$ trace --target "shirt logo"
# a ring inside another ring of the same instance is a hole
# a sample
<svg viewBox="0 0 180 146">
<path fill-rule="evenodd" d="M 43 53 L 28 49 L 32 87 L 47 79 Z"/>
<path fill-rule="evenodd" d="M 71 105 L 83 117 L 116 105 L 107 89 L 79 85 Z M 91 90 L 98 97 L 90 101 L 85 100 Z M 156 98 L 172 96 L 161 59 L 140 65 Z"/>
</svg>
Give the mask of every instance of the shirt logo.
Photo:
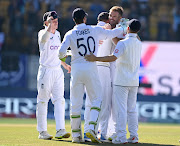
<svg viewBox="0 0 180 146">
<path fill-rule="evenodd" d="M 52 37 L 49 39 L 53 39 L 53 37 Z"/>
<path fill-rule="evenodd" d="M 117 49 L 116 48 L 115 53 L 118 53 L 120 51 Z"/>
<path fill-rule="evenodd" d="M 56 50 L 60 47 L 58 46 L 50 46 L 50 49 L 52 50 Z"/>
<path fill-rule="evenodd" d="M 41 89 L 44 89 L 44 84 L 41 84 Z"/>
</svg>

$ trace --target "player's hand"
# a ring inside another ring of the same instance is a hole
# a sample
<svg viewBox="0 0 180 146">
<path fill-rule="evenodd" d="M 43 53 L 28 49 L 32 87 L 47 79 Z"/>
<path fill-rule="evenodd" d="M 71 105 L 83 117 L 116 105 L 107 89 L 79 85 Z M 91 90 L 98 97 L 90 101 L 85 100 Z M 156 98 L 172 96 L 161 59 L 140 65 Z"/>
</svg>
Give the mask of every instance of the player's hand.
<svg viewBox="0 0 180 146">
<path fill-rule="evenodd" d="M 99 46 L 103 44 L 104 41 L 103 40 L 99 40 Z"/>
<path fill-rule="evenodd" d="M 66 65 L 66 68 L 65 68 L 68 72 L 66 73 L 71 73 L 71 66 L 70 65 Z"/>
<path fill-rule="evenodd" d="M 53 19 L 53 17 L 51 16 L 47 18 L 47 21 L 50 25 Z"/>
<path fill-rule="evenodd" d="M 96 57 L 92 52 L 90 55 L 86 55 L 85 57 L 86 61 L 88 61 L 92 62 L 96 61 Z"/>
<path fill-rule="evenodd" d="M 61 64 L 68 72 L 66 73 L 71 73 L 71 66 L 62 61 L 61 60 Z"/>
<path fill-rule="evenodd" d="M 125 18 L 121 18 L 120 23 L 116 25 L 116 29 L 117 27 L 121 27 L 125 28 L 125 31 L 128 25 L 129 19 Z"/>
<path fill-rule="evenodd" d="M 107 23 L 102 27 L 105 29 L 111 29 L 111 25 L 108 23 Z"/>
</svg>

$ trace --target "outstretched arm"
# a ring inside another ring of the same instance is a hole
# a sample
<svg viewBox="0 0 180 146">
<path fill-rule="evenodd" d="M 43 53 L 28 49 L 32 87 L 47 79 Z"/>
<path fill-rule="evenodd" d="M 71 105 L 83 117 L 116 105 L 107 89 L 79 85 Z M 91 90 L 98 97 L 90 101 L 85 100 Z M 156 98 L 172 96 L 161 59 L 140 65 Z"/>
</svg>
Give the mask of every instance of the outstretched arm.
<svg viewBox="0 0 180 146">
<path fill-rule="evenodd" d="M 86 60 L 92 62 L 96 61 L 107 62 L 112 62 L 116 60 L 117 58 L 117 57 L 113 55 L 101 57 L 97 57 L 93 54 L 91 52 L 91 55 L 86 55 L 85 58 Z"/>
</svg>

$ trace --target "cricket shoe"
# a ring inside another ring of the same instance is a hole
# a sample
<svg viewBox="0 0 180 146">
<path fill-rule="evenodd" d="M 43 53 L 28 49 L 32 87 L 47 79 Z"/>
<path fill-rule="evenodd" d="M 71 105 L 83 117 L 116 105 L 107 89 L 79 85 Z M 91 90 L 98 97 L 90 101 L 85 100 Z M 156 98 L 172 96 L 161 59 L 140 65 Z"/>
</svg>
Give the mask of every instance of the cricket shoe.
<svg viewBox="0 0 180 146">
<path fill-rule="evenodd" d="M 84 141 L 81 136 L 77 137 L 72 137 L 72 143 L 80 143 L 84 142 Z"/>
<path fill-rule="evenodd" d="M 91 139 L 86 136 L 86 133 L 84 133 L 84 141 L 87 142 L 91 142 Z"/>
<path fill-rule="evenodd" d="M 127 143 L 134 143 L 132 144 L 138 143 L 138 138 L 135 136 L 130 136 L 130 139 L 129 137 L 127 141 L 129 142 Z"/>
<path fill-rule="evenodd" d="M 101 130 L 98 130 L 97 137 L 100 141 L 101 135 Z"/>
<path fill-rule="evenodd" d="M 110 141 L 107 139 L 106 138 L 106 137 L 101 134 L 100 141 L 103 142 L 112 142 Z"/>
<path fill-rule="evenodd" d="M 117 137 L 116 133 L 115 133 L 109 137 L 108 140 L 111 141 Z"/>
<path fill-rule="evenodd" d="M 61 129 L 57 131 L 55 137 L 55 138 L 60 139 L 65 138 L 69 138 L 70 137 L 70 133 L 68 131 L 67 133 L 65 129 Z"/>
<path fill-rule="evenodd" d="M 121 138 L 117 137 L 111 141 L 113 142 L 111 143 L 116 144 L 125 144 L 129 142 L 127 140 L 126 137 L 119 137 Z"/>
<path fill-rule="evenodd" d="M 48 131 L 43 131 L 41 132 L 40 132 L 38 137 L 39 139 L 50 140 L 54 137 L 46 132 Z"/>
<path fill-rule="evenodd" d="M 90 138 L 93 143 L 101 143 L 101 142 L 96 136 L 95 132 L 92 130 L 90 128 L 86 134 L 87 137 Z"/>
</svg>

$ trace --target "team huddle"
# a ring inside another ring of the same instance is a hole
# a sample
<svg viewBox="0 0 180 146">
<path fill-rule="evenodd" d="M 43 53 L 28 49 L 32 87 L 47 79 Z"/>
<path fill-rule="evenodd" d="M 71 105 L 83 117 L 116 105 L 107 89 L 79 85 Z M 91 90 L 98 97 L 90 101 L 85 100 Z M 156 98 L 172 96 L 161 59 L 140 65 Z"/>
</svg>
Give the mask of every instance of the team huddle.
<svg viewBox="0 0 180 146">
<path fill-rule="evenodd" d="M 38 39 L 40 54 L 38 75 L 37 78 L 37 87 L 38 91 L 37 100 L 37 108 L 36 112 L 37 122 L 37 129 L 39 133 L 39 139 L 52 139 L 53 137 L 47 133 L 47 114 L 48 102 L 50 97 L 54 106 L 54 113 L 56 124 L 56 133 L 55 138 L 70 138 L 70 133 L 65 131 L 65 110 L 64 87 L 64 76 L 61 65 L 71 73 L 70 92 L 70 113 L 72 140 L 73 143 L 88 142 L 100 143 L 103 142 L 111 142 L 115 144 L 128 143 L 138 143 L 138 119 L 136 107 L 137 93 L 139 82 L 138 70 L 140 66 L 141 47 L 141 42 L 137 34 L 141 27 L 140 22 L 136 19 L 129 20 L 122 17 L 123 13 L 123 8 L 118 6 L 114 6 L 107 12 L 100 13 L 98 17 L 98 24 L 95 26 L 86 25 L 88 14 L 81 8 L 77 8 L 72 12 L 72 17 L 75 24 L 74 28 L 66 33 L 62 43 L 60 34 L 57 30 L 58 26 L 58 17 L 55 11 L 46 12 L 43 17 L 45 29 L 40 30 L 38 34 Z M 84 130 L 84 139 L 82 135 L 83 132 L 81 128 L 81 113 L 84 93 L 86 93 L 86 98 L 84 118 L 85 119 Z M 71 50 L 71 66 L 65 63 L 65 58 L 67 55 L 67 50 L 70 46 Z M 130 133 L 130 138 L 127 139 L 126 134 L 126 124 L 128 124 L 128 129 Z"/>
</svg>

